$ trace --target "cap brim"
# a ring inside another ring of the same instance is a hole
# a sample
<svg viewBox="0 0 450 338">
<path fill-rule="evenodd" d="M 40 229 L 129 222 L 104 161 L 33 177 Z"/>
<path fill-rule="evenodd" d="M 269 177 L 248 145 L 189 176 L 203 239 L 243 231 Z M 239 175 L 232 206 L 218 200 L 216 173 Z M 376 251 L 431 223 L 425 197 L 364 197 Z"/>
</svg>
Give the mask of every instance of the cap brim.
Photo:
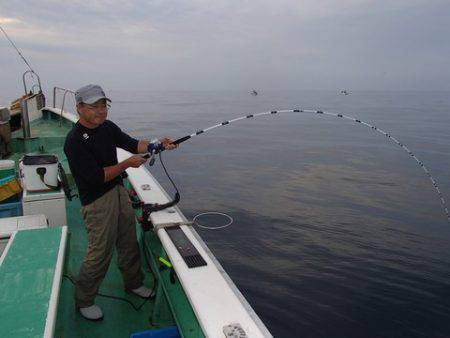
<svg viewBox="0 0 450 338">
<path fill-rule="evenodd" d="M 83 103 L 89 104 L 93 104 L 98 101 L 102 99 L 106 99 L 109 102 L 111 102 L 111 100 L 105 96 L 99 95 L 100 96 L 95 96 L 90 98 L 87 100 L 83 101 Z"/>
</svg>

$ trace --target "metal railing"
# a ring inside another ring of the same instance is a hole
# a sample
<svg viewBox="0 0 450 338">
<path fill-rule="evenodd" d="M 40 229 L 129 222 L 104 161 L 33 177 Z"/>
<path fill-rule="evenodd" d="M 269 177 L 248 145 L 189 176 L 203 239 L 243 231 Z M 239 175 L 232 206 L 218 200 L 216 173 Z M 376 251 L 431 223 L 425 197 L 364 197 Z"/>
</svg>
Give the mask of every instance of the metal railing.
<svg viewBox="0 0 450 338">
<path fill-rule="evenodd" d="M 62 102 L 61 108 L 60 121 L 59 126 L 61 126 L 62 122 L 63 114 L 65 103 L 65 101 L 67 93 L 70 93 L 75 96 L 75 92 L 71 90 L 64 88 L 55 86 L 53 89 L 53 108 L 56 108 L 56 97 L 57 91 L 62 91 L 64 92 Z"/>
<path fill-rule="evenodd" d="M 29 71 L 24 72 L 23 77 L 23 81 L 24 89 L 26 96 L 28 93 L 28 92 L 26 84 L 26 75 L 29 74 L 34 79 L 33 73 L 36 76 L 37 78 L 38 83 L 34 85 L 33 86 L 31 90 L 33 90 L 33 87 L 36 85 L 38 85 L 39 89 L 39 92 L 42 92 L 42 88 L 39 75 L 32 70 L 27 70 Z"/>
<path fill-rule="evenodd" d="M 40 78 L 38 74 L 31 69 L 24 72 L 22 77 L 25 95 L 24 97 L 20 99 L 21 110 L 21 114 L 23 133 L 23 138 L 24 140 L 32 138 L 31 134 L 30 125 L 30 118 L 29 113 L 30 113 L 28 105 L 29 101 L 34 100 L 35 102 L 35 108 L 38 110 L 45 106 L 45 97 L 42 92 L 42 88 Z M 32 84 L 30 92 L 28 92 L 27 83 L 27 74 L 36 82 L 37 78 L 37 83 Z M 34 91 L 37 86 L 38 90 L 36 93 Z"/>
</svg>

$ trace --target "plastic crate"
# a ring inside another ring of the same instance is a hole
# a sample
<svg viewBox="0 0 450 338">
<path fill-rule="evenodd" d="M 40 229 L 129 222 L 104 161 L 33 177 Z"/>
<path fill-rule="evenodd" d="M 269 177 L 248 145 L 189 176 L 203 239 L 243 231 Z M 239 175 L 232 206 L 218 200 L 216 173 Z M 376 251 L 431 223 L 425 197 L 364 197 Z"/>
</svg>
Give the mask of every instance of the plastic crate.
<svg viewBox="0 0 450 338">
<path fill-rule="evenodd" d="M 176 326 L 171 326 L 173 327 L 168 327 L 166 328 L 149 330 L 132 334 L 129 338 L 181 338 L 181 337 L 178 330 Z"/>
<path fill-rule="evenodd" d="M 0 160 L 0 179 L 3 178 L 14 175 L 15 177 L 15 162 L 11 160 Z"/>
<path fill-rule="evenodd" d="M 0 178 L 0 202 L 2 203 L 10 201 L 14 197 L 18 195 L 22 190 L 20 185 L 15 176 L 16 175 L 14 175 L 3 178 Z"/>
<path fill-rule="evenodd" d="M 0 206 L 0 218 L 11 217 L 22 216 L 23 214 L 22 207 L 22 203 L 19 199 L 18 197 L 16 197 L 8 199 L 8 203 L 1 203 Z"/>
</svg>

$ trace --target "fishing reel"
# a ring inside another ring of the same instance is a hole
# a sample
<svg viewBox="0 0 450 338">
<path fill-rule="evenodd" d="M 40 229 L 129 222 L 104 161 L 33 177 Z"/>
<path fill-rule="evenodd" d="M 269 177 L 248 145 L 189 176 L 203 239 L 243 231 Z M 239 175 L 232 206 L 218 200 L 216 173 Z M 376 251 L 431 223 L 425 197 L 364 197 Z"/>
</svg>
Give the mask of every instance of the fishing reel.
<svg viewBox="0 0 450 338">
<path fill-rule="evenodd" d="M 149 158 L 149 166 L 151 166 L 155 163 L 156 155 L 165 150 L 165 148 L 161 142 L 157 139 L 153 139 L 149 144 L 147 148 L 148 154 L 144 155 L 144 158 Z"/>
<path fill-rule="evenodd" d="M 140 203 L 137 201 L 133 201 L 133 208 L 142 208 L 142 215 L 139 221 L 141 224 L 144 231 L 148 231 L 149 229 L 153 227 L 150 218 L 150 214 L 154 212 L 160 211 L 174 206 L 180 201 L 180 194 L 175 184 L 168 173 L 162 160 L 161 156 L 161 152 L 165 150 L 164 145 L 157 139 L 153 139 L 149 144 L 147 148 L 148 153 L 142 157 L 149 159 L 149 166 L 153 165 L 156 159 L 156 155 L 159 154 L 161 163 L 166 174 L 175 189 L 176 192 L 172 200 L 162 204 L 156 203 L 148 204 Z"/>
</svg>

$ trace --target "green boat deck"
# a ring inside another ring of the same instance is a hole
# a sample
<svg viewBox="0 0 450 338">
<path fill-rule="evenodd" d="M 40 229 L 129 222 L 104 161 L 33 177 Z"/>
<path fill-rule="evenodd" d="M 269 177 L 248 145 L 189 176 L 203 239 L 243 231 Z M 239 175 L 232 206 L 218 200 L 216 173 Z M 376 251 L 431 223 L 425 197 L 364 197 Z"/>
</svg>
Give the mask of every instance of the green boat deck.
<svg viewBox="0 0 450 338">
<path fill-rule="evenodd" d="M 150 316 L 153 310 L 154 301 L 147 301 L 140 311 L 136 311 L 127 303 L 123 301 L 101 297 L 96 297 L 96 302 L 103 310 L 105 316 L 103 321 L 97 322 L 91 322 L 84 319 L 75 308 L 74 299 L 74 286 L 68 278 L 63 278 L 57 324 L 55 332 L 57 337 L 129 337 L 131 333 L 147 330 L 151 328 L 150 321 Z M 86 231 L 80 215 L 80 204 L 78 199 L 68 202 L 66 209 L 70 232 L 70 238 L 65 273 L 71 276 L 76 276 L 79 269 L 87 247 Z M 121 274 L 116 264 L 116 257 L 114 256 L 106 277 L 101 286 L 100 293 L 124 298 L 138 306 L 144 301 L 140 298 L 124 291 Z M 147 268 L 145 285 L 152 287 L 152 279 Z"/>
<path fill-rule="evenodd" d="M 184 292 L 174 273 L 168 268 L 160 267 L 157 257 L 168 258 L 156 236 L 150 231 L 143 236 L 138 225 L 138 238 L 144 238 L 146 245 L 146 249 L 142 251 L 141 259 L 145 277 L 145 286 L 153 287 L 153 276 L 148 265 L 155 271 L 157 279 L 157 295 L 155 299 L 149 300 L 137 311 L 125 301 L 97 296 L 96 303 L 103 309 L 104 319 L 99 322 L 91 322 L 83 318 L 75 308 L 74 299 L 74 285 L 66 276 L 62 280 L 55 333 L 55 337 L 129 337 L 130 334 L 156 328 L 161 328 L 177 325 L 182 337 L 205 337 Z M 64 120 L 61 124 L 58 116 L 45 111 L 43 118 L 31 124 L 32 135 L 37 137 L 26 141 L 21 139 L 22 130 L 13 131 L 11 146 L 14 153 L 9 158 L 16 161 L 25 153 L 39 153 L 56 154 L 63 165 L 73 188 L 73 182 L 63 150 L 63 146 L 66 135 L 72 126 L 71 122 Z M 66 198 L 66 208 L 69 233 L 69 240 L 67 248 L 64 274 L 71 276 L 77 276 L 87 247 L 87 239 L 85 227 L 80 214 L 80 203 L 78 197 L 69 202 Z M 114 255 L 108 272 L 100 288 L 100 293 L 126 299 L 137 306 L 143 304 L 143 299 L 124 291 L 121 274 L 116 263 L 116 255 Z"/>
<path fill-rule="evenodd" d="M 46 327 L 46 321 L 52 290 L 62 235 L 62 227 L 52 227 L 54 228 L 37 229 L 22 231 L 16 233 L 5 258 L 0 268 L 0 288 L 2 292 L 0 298 L 1 305 L 0 310 L 0 318 L 2 318 L 2 325 L 0 325 L 0 337 L 43 337 Z"/>
</svg>

